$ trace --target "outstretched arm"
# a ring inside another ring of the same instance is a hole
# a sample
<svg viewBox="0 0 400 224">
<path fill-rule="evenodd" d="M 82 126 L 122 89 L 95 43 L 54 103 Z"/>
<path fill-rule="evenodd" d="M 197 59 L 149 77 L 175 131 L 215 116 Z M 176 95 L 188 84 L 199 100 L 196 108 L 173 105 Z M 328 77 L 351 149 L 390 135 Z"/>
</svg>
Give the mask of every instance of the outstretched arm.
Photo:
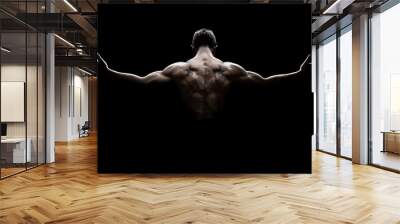
<svg viewBox="0 0 400 224">
<path fill-rule="evenodd" d="M 147 83 L 155 81 L 165 81 L 169 80 L 169 78 L 163 75 L 163 71 L 156 71 L 149 74 L 145 76 L 139 76 L 131 73 L 121 72 L 115 70 L 109 67 L 107 62 L 103 59 L 101 55 L 98 52 L 98 57 L 102 63 L 104 63 L 105 66 L 107 70 L 113 73 L 118 75 L 123 78 L 137 82 L 142 83 Z"/>
<path fill-rule="evenodd" d="M 257 73 L 251 71 L 247 71 L 247 76 L 243 78 L 248 79 L 255 81 L 264 81 L 281 78 L 290 76 L 295 75 L 303 71 L 305 64 L 309 61 L 310 55 L 308 55 L 297 71 L 289 73 L 279 74 L 278 74 L 271 76 L 265 78 L 260 75 Z"/>
</svg>

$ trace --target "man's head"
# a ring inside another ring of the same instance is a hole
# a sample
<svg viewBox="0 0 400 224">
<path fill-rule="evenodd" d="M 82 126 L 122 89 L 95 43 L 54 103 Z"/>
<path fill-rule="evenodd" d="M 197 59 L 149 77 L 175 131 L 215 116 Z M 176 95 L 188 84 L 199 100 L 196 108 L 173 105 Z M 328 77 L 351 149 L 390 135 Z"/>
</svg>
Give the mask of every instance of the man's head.
<svg viewBox="0 0 400 224">
<path fill-rule="evenodd" d="M 217 46 L 216 38 L 212 30 L 211 30 L 203 28 L 198 30 L 194 33 L 192 41 L 192 45 L 191 45 L 194 52 L 198 52 L 196 51 L 202 46 L 204 46 L 209 47 L 214 53 Z"/>
</svg>

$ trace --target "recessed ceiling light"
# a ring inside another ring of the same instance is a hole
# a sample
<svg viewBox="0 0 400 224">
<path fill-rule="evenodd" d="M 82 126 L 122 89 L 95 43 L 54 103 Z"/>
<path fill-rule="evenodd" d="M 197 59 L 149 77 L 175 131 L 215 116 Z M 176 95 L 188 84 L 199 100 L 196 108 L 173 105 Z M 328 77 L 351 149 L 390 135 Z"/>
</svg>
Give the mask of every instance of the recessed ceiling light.
<svg viewBox="0 0 400 224">
<path fill-rule="evenodd" d="M 339 14 L 343 13 L 343 9 L 347 8 L 348 6 L 352 4 L 355 0 L 336 0 L 325 10 L 324 11 L 322 14 Z"/>
<path fill-rule="evenodd" d="M 75 48 L 75 45 L 74 45 L 70 42 L 60 36 L 56 34 L 53 35 L 63 42 L 73 48 Z"/>
<path fill-rule="evenodd" d="M 85 70 L 78 67 L 78 71 L 79 70 L 84 73 L 90 76 L 93 75 L 91 73 Z"/>
<path fill-rule="evenodd" d="M 67 0 L 63 0 L 65 4 L 69 6 L 69 8 L 71 8 L 74 12 L 78 12 L 78 10 Z"/>
</svg>

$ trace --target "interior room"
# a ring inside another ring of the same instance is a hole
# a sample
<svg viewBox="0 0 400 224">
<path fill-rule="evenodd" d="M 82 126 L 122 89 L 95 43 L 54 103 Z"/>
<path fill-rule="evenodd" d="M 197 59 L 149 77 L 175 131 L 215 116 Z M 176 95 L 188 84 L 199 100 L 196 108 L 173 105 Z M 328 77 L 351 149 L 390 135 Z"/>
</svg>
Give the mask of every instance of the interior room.
<svg viewBox="0 0 400 224">
<path fill-rule="evenodd" d="M 400 2 L 396 0 L 227 0 L 204 1 L 165 0 L 1 0 L 0 5 L 0 223 L 363 223 L 400 223 L 400 28 Z M 239 3 L 241 16 L 224 17 L 213 23 L 219 8 L 228 16 Z M 192 16 L 191 25 L 183 26 L 187 19 L 176 16 L 163 16 L 183 9 L 182 15 Z M 277 79 L 277 84 L 266 84 L 256 89 L 251 82 Z M 227 74 L 246 81 L 244 87 L 233 83 Z M 266 91 L 255 100 L 259 90 Z M 284 23 L 295 17 L 299 21 Z M 288 80 L 279 79 L 290 75 Z M 258 44 L 261 38 L 266 43 Z"/>
<path fill-rule="evenodd" d="M 2 149 L 1 158 L 1 172 L 3 178 L 35 167 L 45 162 L 45 118 L 44 114 L 45 106 L 45 79 L 44 68 L 45 60 L 44 56 L 45 36 L 32 29 L 25 29 L 25 32 L 17 31 L 3 32 L 1 36 L 2 49 L 1 62 L 1 132 L 2 139 L 1 142 Z"/>
</svg>

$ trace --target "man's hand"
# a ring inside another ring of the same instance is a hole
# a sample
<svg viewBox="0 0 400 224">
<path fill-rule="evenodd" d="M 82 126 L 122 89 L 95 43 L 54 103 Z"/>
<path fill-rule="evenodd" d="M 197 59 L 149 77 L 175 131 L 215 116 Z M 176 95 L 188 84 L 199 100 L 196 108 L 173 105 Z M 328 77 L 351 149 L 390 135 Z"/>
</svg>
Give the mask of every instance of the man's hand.
<svg viewBox="0 0 400 224">
<path fill-rule="evenodd" d="M 311 55 L 308 55 L 307 57 L 300 67 L 300 71 L 304 71 L 304 68 L 307 63 L 309 63 L 310 65 L 311 61 Z"/>
</svg>

